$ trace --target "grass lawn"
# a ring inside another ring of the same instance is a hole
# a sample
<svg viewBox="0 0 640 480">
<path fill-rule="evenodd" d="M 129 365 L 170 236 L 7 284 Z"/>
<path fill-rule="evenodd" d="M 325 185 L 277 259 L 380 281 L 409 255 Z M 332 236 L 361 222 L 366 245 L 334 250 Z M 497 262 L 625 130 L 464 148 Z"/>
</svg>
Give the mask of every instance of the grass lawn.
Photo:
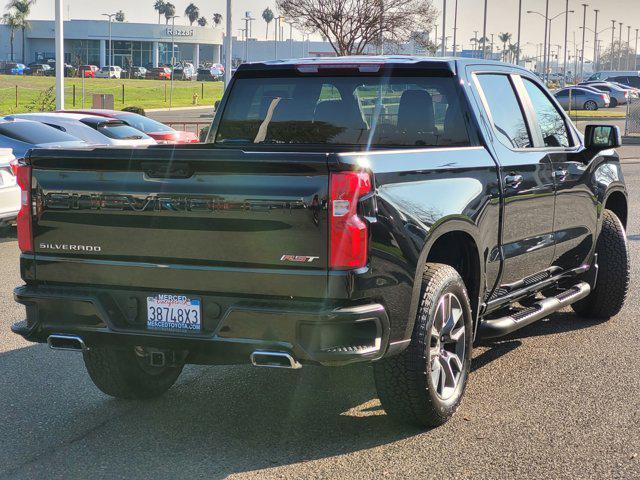
<svg viewBox="0 0 640 480">
<path fill-rule="evenodd" d="M 85 108 L 90 108 L 92 104 L 92 93 L 114 94 L 114 108 L 119 109 L 129 106 L 136 106 L 144 108 L 168 108 L 170 96 L 170 82 L 157 80 L 97 79 L 85 79 Z M 23 112 L 27 111 L 28 105 L 49 88 L 55 85 L 55 77 L 37 77 L 0 75 L 0 115 Z M 213 105 L 215 101 L 220 99 L 222 94 L 222 82 L 200 82 L 174 81 L 172 107 L 194 106 L 193 95 L 198 94 L 198 105 Z M 76 78 L 65 78 L 65 108 L 82 108 L 82 79 Z M 18 94 L 18 100 L 16 108 L 16 86 Z M 74 103 L 74 85 L 75 87 L 75 106 Z M 123 99 L 123 84 L 124 86 L 124 102 Z"/>
<path fill-rule="evenodd" d="M 567 112 L 571 119 L 574 120 L 582 118 L 591 118 L 614 119 L 624 119 L 626 115 L 625 111 L 612 111 L 608 109 L 600 109 L 595 111 L 579 110 L 574 110 Z"/>
</svg>

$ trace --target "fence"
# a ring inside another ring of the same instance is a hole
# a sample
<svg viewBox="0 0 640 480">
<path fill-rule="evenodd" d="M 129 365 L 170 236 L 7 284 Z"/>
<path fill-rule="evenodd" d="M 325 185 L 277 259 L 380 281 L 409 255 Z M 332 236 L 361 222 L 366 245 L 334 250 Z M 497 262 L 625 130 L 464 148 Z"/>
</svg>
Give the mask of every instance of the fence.
<svg viewBox="0 0 640 480">
<path fill-rule="evenodd" d="M 625 136 L 629 136 L 640 135 L 640 99 L 636 99 L 635 101 L 632 101 L 627 104 L 627 113 L 625 123 Z"/>
</svg>

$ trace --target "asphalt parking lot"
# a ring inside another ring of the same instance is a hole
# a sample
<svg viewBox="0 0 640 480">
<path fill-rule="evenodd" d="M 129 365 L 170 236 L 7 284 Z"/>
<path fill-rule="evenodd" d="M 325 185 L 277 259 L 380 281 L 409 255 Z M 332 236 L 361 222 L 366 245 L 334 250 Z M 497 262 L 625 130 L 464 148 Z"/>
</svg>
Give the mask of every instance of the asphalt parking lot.
<svg viewBox="0 0 640 480">
<path fill-rule="evenodd" d="M 13 229 L 0 231 L 0 478 L 394 478 L 608 478 L 640 479 L 640 304 L 637 293 L 640 277 L 640 224 L 636 213 L 640 208 L 640 161 L 627 161 L 624 168 L 630 192 L 630 224 L 628 230 L 632 259 L 633 280 L 628 304 L 620 315 L 607 322 L 587 321 L 569 312 L 559 313 L 499 341 L 483 344 L 475 349 L 473 369 L 465 399 L 453 420 L 441 428 L 425 431 L 395 425 L 388 420 L 377 400 L 369 366 L 358 366 L 340 369 L 303 368 L 299 371 L 258 370 L 248 366 L 222 367 L 188 367 L 175 387 L 162 398 L 148 402 L 114 400 L 100 393 L 85 374 L 80 354 L 52 351 L 42 345 L 30 345 L 10 333 L 10 325 L 23 318 L 23 308 L 13 303 L 11 291 L 19 282 L 17 243 Z"/>
</svg>

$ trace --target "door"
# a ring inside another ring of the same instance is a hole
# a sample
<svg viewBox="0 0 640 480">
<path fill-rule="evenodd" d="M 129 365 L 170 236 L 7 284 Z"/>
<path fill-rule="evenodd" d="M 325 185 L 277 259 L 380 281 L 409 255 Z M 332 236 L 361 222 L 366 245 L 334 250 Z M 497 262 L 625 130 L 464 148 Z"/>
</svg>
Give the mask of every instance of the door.
<svg viewBox="0 0 640 480">
<path fill-rule="evenodd" d="M 490 123 L 489 132 L 492 137 L 490 145 L 499 161 L 503 192 L 503 212 L 500 254 L 503 264 L 500 284 L 505 287 L 550 268 L 554 250 L 553 221 L 554 193 L 553 169 L 547 154 L 533 149 L 532 135 L 525 118 L 524 110 L 515 91 L 513 77 L 506 72 L 474 72 L 474 83 Z"/>
<path fill-rule="evenodd" d="M 533 128 L 540 134 L 534 136 L 535 147 L 544 150 L 552 166 L 556 187 L 554 231 L 555 241 L 555 250 L 553 264 L 564 269 L 574 268 L 588 261 L 593 248 L 597 222 L 597 200 L 590 188 L 590 171 L 584 159 L 580 141 L 564 115 L 554 104 L 546 92 L 535 80 L 523 77 L 522 82 L 531 107 Z"/>
</svg>

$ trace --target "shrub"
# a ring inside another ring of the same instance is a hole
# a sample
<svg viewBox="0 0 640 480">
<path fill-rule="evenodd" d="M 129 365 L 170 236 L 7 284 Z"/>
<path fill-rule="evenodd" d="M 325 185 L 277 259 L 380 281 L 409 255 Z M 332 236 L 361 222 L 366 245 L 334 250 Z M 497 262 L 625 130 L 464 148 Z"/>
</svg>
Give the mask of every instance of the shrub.
<svg viewBox="0 0 640 480">
<path fill-rule="evenodd" d="M 134 113 L 144 116 L 146 116 L 145 110 L 141 107 L 133 106 L 129 106 L 124 108 L 123 107 L 122 111 Z"/>
</svg>

